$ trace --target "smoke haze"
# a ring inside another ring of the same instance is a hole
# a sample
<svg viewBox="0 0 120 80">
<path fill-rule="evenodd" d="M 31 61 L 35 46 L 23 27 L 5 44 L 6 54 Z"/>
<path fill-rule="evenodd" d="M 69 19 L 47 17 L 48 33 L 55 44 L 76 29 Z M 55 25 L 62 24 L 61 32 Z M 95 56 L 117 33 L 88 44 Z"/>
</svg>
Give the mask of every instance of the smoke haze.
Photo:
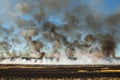
<svg viewBox="0 0 120 80">
<path fill-rule="evenodd" d="M 56 61 L 60 61 L 61 64 L 65 62 L 68 63 L 72 64 L 71 60 L 75 61 L 76 64 L 85 64 L 82 62 L 86 61 L 87 64 L 98 63 L 96 64 L 107 63 L 112 63 L 119 64 L 120 62 L 117 57 L 120 57 L 120 50 L 119 52 L 120 46 L 120 34 L 119 30 L 120 26 L 119 22 L 120 20 L 120 13 L 119 11 L 115 11 L 108 14 L 106 10 L 100 6 L 104 4 L 104 0 L 93 0 L 86 2 L 88 1 L 80 0 L 46 0 L 10 0 L 12 1 L 4 0 L 0 0 L 0 11 L 1 9 L 0 16 L 0 58 L 6 58 L 8 59 L 2 61 L 1 63 L 6 63 L 6 60 L 10 61 L 9 57 L 11 58 L 15 58 L 16 61 L 13 63 L 26 62 L 26 61 L 22 60 L 23 57 L 27 57 L 40 59 L 40 60 L 44 59 L 56 59 Z M 48 64 L 49 61 L 48 62 L 42 61 Z"/>
</svg>

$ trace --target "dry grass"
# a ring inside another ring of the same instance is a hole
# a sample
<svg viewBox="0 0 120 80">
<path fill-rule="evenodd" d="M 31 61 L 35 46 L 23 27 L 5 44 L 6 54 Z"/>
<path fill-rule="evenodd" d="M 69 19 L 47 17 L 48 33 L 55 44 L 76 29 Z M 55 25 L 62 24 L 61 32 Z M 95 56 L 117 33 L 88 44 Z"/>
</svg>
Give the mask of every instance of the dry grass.
<svg viewBox="0 0 120 80">
<path fill-rule="evenodd" d="M 0 78 L 0 80 L 120 80 L 120 78 L 113 78 L 109 77 L 105 78 L 107 77 L 95 78 L 71 78 L 73 77 L 69 78 L 65 77 L 66 78 L 44 78 L 40 77 L 42 78 Z"/>
</svg>

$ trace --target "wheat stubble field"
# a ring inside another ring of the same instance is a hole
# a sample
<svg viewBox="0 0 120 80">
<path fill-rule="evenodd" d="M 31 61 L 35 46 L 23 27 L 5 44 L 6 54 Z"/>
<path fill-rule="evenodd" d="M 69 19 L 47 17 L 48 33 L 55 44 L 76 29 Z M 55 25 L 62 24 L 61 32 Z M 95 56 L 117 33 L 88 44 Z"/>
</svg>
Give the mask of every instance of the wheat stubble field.
<svg viewBox="0 0 120 80">
<path fill-rule="evenodd" d="M 0 79 L 3 80 L 7 80 L 5 79 L 12 80 L 119 80 L 120 78 L 120 65 L 22 65 L 16 64 L 18 65 L 14 64 L 1 64 L 0 67 Z"/>
</svg>

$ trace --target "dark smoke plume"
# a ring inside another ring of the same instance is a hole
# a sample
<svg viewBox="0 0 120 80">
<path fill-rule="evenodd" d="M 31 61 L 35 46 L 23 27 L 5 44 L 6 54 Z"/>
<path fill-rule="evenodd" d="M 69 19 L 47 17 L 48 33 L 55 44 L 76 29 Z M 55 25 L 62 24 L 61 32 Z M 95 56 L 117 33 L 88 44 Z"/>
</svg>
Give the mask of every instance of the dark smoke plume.
<svg viewBox="0 0 120 80">
<path fill-rule="evenodd" d="M 102 41 L 101 42 L 102 46 L 101 46 L 103 53 L 105 56 L 105 57 L 109 57 L 110 59 L 110 57 L 115 58 L 115 54 L 116 42 L 112 36 L 108 34 L 109 35 L 106 35 L 104 36 Z"/>
</svg>

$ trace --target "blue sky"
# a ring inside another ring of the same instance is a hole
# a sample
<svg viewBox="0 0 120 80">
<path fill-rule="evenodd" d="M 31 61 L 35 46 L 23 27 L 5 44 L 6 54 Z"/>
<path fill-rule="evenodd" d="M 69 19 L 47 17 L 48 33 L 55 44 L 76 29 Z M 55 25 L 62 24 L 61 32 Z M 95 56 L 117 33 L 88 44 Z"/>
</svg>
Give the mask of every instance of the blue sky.
<svg viewBox="0 0 120 80">
<path fill-rule="evenodd" d="M 117 11 L 116 10 L 120 9 L 120 0 L 105 0 L 104 4 L 103 5 L 103 10 L 106 10 L 104 11 L 108 10 L 109 13 L 113 13 Z M 102 8 L 102 5 L 101 6 Z"/>
<path fill-rule="evenodd" d="M 88 5 L 94 9 L 92 10 L 95 10 L 99 12 L 99 13 L 108 14 L 108 15 L 116 12 L 119 11 L 120 7 L 120 0 L 72 0 L 70 7 L 72 4 L 72 6 L 81 5 L 85 4 Z M 2 20 L 6 20 L 7 19 L 8 21 L 7 17 L 8 19 L 7 14 L 7 12 L 5 11 L 9 10 L 15 12 L 13 11 L 15 10 L 11 10 L 9 9 L 13 9 L 8 7 L 15 7 L 16 3 L 19 3 L 19 0 L 10 0 L 12 1 L 4 0 L 0 0 L 0 10 L 1 10 L 0 14 L 0 18 L 2 18 L 4 19 Z M 27 16 L 24 16 L 24 19 L 26 17 L 27 18 L 28 17 L 29 20 L 29 17 Z M 6 19 L 3 18 L 4 17 L 6 17 Z M 59 22 L 58 19 L 57 22 Z"/>
</svg>

